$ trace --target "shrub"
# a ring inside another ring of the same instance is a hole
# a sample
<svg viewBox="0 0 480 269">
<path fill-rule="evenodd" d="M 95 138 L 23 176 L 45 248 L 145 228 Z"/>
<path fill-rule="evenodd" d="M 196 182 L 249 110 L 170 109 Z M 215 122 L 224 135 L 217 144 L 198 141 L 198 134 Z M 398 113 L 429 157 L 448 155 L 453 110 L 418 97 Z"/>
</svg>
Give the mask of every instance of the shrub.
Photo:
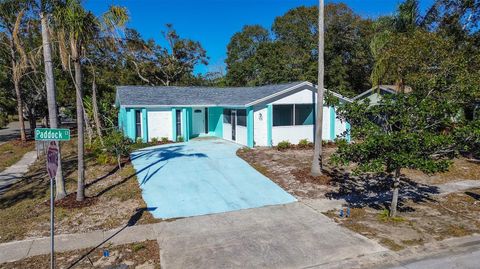
<svg viewBox="0 0 480 269">
<path fill-rule="evenodd" d="M 308 141 L 308 139 L 303 139 L 299 141 L 298 146 L 299 148 L 304 149 L 308 148 L 313 146 L 313 143 Z"/>
<path fill-rule="evenodd" d="M 112 162 L 112 156 L 111 156 L 107 153 L 104 152 L 104 153 L 97 154 L 95 158 L 97 163 L 103 165 L 104 165 L 108 164 Z"/>
<path fill-rule="evenodd" d="M 184 142 L 184 140 L 183 136 L 178 136 L 177 138 L 177 142 Z"/>
<path fill-rule="evenodd" d="M 279 150 L 284 150 L 288 149 L 292 147 L 292 144 L 288 141 L 282 141 L 278 143 L 277 148 Z"/>
<path fill-rule="evenodd" d="M 143 139 L 139 137 L 136 139 L 136 143 L 138 144 L 142 144 L 143 143 Z"/>
<path fill-rule="evenodd" d="M 169 141 L 167 137 L 162 137 L 161 140 L 162 143 L 168 143 Z"/>
<path fill-rule="evenodd" d="M 131 151 L 131 147 L 132 141 L 128 138 L 124 136 L 122 132 L 116 131 L 112 131 L 109 135 L 105 137 L 105 141 L 104 141 L 107 152 L 116 156 L 119 169 L 121 169 L 121 163 L 120 161 L 122 157 L 128 157 Z"/>
<path fill-rule="evenodd" d="M 151 143 L 154 144 L 158 144 L 159 141 L 157 137 L 153 137 L 152 139 L 151 137 Z"/>
</svg>

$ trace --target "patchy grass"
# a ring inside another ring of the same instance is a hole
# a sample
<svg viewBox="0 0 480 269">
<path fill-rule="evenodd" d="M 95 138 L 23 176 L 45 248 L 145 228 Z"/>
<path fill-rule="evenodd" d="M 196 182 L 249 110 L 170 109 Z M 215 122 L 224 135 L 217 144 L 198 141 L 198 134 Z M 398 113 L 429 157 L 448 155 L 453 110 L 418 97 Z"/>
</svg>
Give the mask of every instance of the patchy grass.
<svg viewBox="0 0 480 269">
<path fill-rule="evenodd" d="M 19 161 L 25 153 L 35 150 L 35 141 L 28 141 L 25 143 L 16 140 L 12 140 L 0 145 L 0 172 Z"/>
<path fill-rule="evenodd" d="M 337 149 L 333 146 L 324 148 L 325 179 L 310 177 L 309 171 L 313 155 L 313 150 L 293 148 L 280 151 L 273 148 L 256 148 L 249 150 L 240 150 L 236 153 L 253 167 L 300 200 L 319 199 L 343 199 L 351 208 L 351 218 L 340 218 L 337 210 L 328 212 L 325 214 L 344 227 L 377 241 L 381 244 L 395 251 L 412 246 L 430 243 L 448 238 L 464 236 L 480 232 L 480 189 L 472 189 L 464 192 L 454 193 L 447 195 L 435 195 L 439 192 L 434 185 L 451 181 L 479 179 L 480 164 L 464 159 L 455 159 L 450 171 L 432 176 L 428 176 L 416 171 L 406 170 L 400 186 L 401 198 L 399 202 L 399 212 L 395 218 L 388 217 L 388 206 L 391 200 L 391 178 L 386 175 L 369 174 L 362 176 L 356 176 L 351 173 L 353 166 L 340 169 L 332 166 L 328 163 L 330 155 Z"/>
<path fill-rule="evenodd" d="M 156 241 L 143 241 L 145 242 L 113 246 L 105 246 L 94 250 L 86 257 L 77 263 L 74 268 L 148 268 L 160 268 L 159 248 Z M 1 267 L 6 269 L 23 268 L 49 268 L 50 255 L 40 255 L 14 262 L 1 264 Z M 78 250 L 61 253 L 57 253 L 55 257 L 56 268 L 67 268 L 71 265 L 76 262 L 84 255 L 91 251 L 91 249 Z M 109 257 L 103 257 L 103 250 L 109 250 Z M 126 265 L 128 267 L 122 267 Z"/>
<path fill-rule="evenodd" d="M 76 182 L 77 174 L 76 169 L 77 165 L 76 158 L 76 139 L 66 143 L 62 143 L 62 162 L 68 197 L 61 201 L 56 202 L 55 216 L 56 220 L 56 230 L 58 234 L 67 233 L 87 232 L 94 230 L 106 230 L 116 228 L 126 224 L 134 216 L 138 217 L 138 212 L 142 212 L 137 224 L 159 222 L 147 211 L 137 209 L 147 208 L 141 196 L 141 190 L 138 183 L 133 166 L 125 159 L 121 170 L 114 164 L 98 164 L 90 154 L 86 153 L 86 201 L 81 204 L 75 201 Z M 23 180 L 18 182 L 0 197 L 0 242 L 4 242 L 34 237 L 49 236 L 49 198 L 50 194 L 48 176 L 46 175 L 45 160 L 41 159 L 32 165 Z"/>
<path fill-rule="evenodd" d="M 351 208 L 351 218 L 339 218 L 336 211 L 329 211 L 326 215 L 333 219 L 341 225 L 351 230 L 378 241 L 381 244 L 395 251 L 408 247 L 442 240 L 447 238 L 467 236 L 473 234 L 480 233 L 480 189 L 473 189 L 468 191 L 459 193 L 454 193 L 444 196 L 439 196 L 432 200 L 420 203 L 406 202 L 412 211 L 398 213 L 401 214 L 394 218 L 388 218 L 388 210 L 377 210 L 370 208 Z"/>
</svg>

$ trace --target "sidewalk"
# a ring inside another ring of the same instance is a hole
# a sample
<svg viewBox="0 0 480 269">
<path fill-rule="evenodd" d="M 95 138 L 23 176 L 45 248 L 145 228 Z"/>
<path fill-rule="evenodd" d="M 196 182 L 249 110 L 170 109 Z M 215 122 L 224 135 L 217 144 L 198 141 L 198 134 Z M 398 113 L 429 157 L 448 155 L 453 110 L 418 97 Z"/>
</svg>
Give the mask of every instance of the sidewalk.
<svg viewBox="0 0 480 269">
<path fill-rule="evenodd" d="M 105 244 L 111 244 L 115 245 L 133 243 L 148 240 L 156 240 L 158 231 L 158 224 L 148 224 L 150 225 L 129 226 L 107 231 L 94 231 L 87 233 L 69 234 L 55 235 L 55 252 L 62 252 L 80 249 L 99 247 Z M 10 262 L 19 260 L 38 255 L 46 254 L 50 253 L 50 236 L 41 238 L 16 241 L 0 244 L 0 263 Z"/>
<path fill-rule="evenodd" d="M 35 162 L 37 157 L 36 155 L 36 151 L 32 151 L 25 154 L 18 162 L 4 170 L 5 171 L 0 172 L 0 196 L 7 191 L 8 187 L 9 187 L 18 181 L 22 179 L 23 175 L 28 171 L 29 166 Z"/>
</svg>

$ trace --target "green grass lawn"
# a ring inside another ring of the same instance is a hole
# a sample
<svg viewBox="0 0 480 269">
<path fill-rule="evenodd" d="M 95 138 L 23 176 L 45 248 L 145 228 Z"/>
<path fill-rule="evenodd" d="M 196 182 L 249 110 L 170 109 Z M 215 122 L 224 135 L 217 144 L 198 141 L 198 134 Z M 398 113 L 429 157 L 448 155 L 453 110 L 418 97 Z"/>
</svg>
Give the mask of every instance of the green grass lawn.
<svg viewBox="0 0 480 269">
<path fill-rule="evenodd" d="M 16 141 L 9 141 L 1 145 L 0 146 L 0 172 L 19 161 L 26 153 L 35 149 L 35 141 L 29 141 L 22 144 L 21 142 L 14 140 Z"/>
</svg>

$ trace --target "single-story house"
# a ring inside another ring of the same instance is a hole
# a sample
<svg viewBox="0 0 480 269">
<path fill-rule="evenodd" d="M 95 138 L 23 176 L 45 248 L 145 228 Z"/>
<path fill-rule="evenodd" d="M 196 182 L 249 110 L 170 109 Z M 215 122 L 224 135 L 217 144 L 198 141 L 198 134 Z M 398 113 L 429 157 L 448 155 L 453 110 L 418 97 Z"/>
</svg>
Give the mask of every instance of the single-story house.
<svg viewBox="0 0 480 269">
<path fill-rule="evenodd" d="M 307 81 L 254 87 L 188 87 L 166 86 L 155 87 L 147 86 L 118 86 L 116 93 L 116 105 L 119 109 L 119 128 L 129 137 L 134 140 L 141 138 L 145 141 L 164 138 L 175 141 L 181 137 L 185 141 L 198 136 L 212 136 L 235 142 L 249 147 L 260 146 L 274 146 L 283 140 L 296 144 L 302 139 L 313 141 L 314 133 L 316 94 L 316 87 Z M 323 140 L 332 140 L 341 135 L 350 128 L 349 124 L 338 119 L 335 112 L 335 107 L 323 106 Z M 342 103 L 352 101 L 336 93 L 331 93 Z"/>
<path fill-rule="evenodd" d="M 367 90 L 351 99 L 354 101 L 368 98 L 370 100 L 370 104 L 372 105 L 376 105 L 384 95 L 386 95 L 397 94 L 399 91 L 398 86 L 394 85 L 381 85 L 373 87 L 371 89 Z M 412 88 L 406 85 L 403 92 L 408 93 L 412 91 Z"/>
</svg>

